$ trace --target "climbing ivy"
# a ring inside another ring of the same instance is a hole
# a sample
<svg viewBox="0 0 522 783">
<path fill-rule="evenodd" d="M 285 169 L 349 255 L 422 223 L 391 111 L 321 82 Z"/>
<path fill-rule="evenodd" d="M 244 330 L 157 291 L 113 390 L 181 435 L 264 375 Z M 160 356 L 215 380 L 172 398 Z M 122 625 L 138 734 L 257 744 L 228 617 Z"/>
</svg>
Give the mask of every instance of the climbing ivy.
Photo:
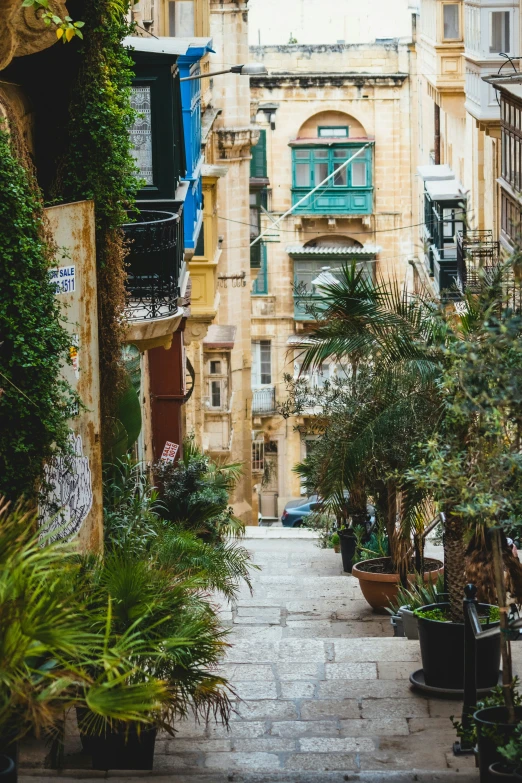
<svg viewBox="0 0 522 783">
<path fill-rule="evenodd" d="M 132 30 L 124 16 L 129 4 L 123 0 L 88 0 L 82 14 L 87 32 L 80 48 L 82 61 L 77 82 L 71 98 L 67 134 L 69 142 L 59 165 L 53 194 L 66 200 L 95 199 L 99 323 L 102 422 L 105 445 L 112 435 L 118 396 L 125 387 L 126 379 L 121 358 L 121 348 L 126 326 L 124 317 L 126 272 L 125 265 L 126 248 L 121 225 L 128 221 L 126 210 L 132 205 L 139 183 L 135 175 L 136 167 L 131 151 L 129 130 L 136 116 L 130 105 L 130 90 L 133 74 L 131 58 L 120 42 Z"/>
<path fill-rule="evenodd" d="M 41 199 L 28 161 L 21 161 L 14 152 L 13 140 L 4 123 L 0 122 L 0 273 L 0 495 L 14 500 L 22 495 L 34 497 L 43 473 L 44 462 L 57 450 L 65 447 L 69 430 L 67 423 L 75 399 L 72 391 L 62 378 L 61 371 L 69 353 L 70 339 L 61 323 L 59 304 L 48 273 L 53 262 L 54 249 L 47 237 Z"/>
</svg>

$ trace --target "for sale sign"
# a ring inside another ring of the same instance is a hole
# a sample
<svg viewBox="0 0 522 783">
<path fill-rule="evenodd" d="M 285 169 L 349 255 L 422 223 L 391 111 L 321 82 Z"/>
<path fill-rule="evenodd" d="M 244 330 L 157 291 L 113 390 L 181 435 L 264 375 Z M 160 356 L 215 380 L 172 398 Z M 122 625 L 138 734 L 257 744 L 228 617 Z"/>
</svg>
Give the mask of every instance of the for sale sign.
<svg viewBox="0 0 522 783">
<path fill-rule="evenodd" d="M 179 445 L 169 441 L 167 441 L 164 447 L 163 452 L 161 456 L 161 460 L 167 462 L 174 462 L 177 455 L 179 449 Z"/>
<path fill-rule="evenodd" d="M 55 285 L 55 290 L 57 294 L 70 293 L 75 292 L 76 288 L 76 269 L 75 265 L 61 267 L 51 270 L 50 275 L 51 282 Z"/>
</svg>

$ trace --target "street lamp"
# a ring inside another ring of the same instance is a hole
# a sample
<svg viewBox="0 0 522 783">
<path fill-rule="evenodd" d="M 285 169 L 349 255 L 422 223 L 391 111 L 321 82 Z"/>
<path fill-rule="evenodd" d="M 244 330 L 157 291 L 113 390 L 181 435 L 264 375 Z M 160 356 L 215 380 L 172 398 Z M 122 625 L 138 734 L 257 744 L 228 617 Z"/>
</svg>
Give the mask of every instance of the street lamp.
<svg viewBox="0 0 522 783">
<path fill-rule="evenodd" d="M 204 78 L 210 78 L 219 75 L 230 73 L 249 76 L 264 76 L 268 75 L 268 71 L 264 65 L 260 63 L 247 63 L 245 64 L 235 65 L 227 69 L 210 73 L 198 74 L 192 76 L 181 78 L 180 81 L 182 82 Z"/>
</svg>

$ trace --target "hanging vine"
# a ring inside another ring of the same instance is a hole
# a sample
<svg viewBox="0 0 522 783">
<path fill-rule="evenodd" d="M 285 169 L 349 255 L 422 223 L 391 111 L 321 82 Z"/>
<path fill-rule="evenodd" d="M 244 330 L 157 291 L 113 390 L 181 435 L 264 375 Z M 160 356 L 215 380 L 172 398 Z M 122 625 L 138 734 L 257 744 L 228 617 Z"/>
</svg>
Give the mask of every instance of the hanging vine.
<svg viewBox="0 0 522 783">
<path fill-rule="evenodd" d="M 82 62 L 70 105 L 67 135 L 69 142 L 58 167 L 53 195 L 66 200 L 95 199 L 99 325 L 102 431 L 106 445 L 112 434 L 118 396 L 125 386 L 125 373 L 122 362 L 121 349 L 126 326 L 124 312 L 126 297 L 125 284 L 126 276 L 125 259 L 127 251 L 121 226 L 127 219 L 126 209 L 131 205 L 138 186 L 135 163 L 131 153 L 129 131 L 135 116 L 130 104 L 130 90 L 133 73 L 131 59 L 120 42 L 132 30 L 124 18 L 129 3 L 123 0 L 90 0 L 84 4 L 85 37 L 81 47 Z"/>
<path fill-rule="evenodd" d="M 59 304 L 48 272 L 54 263 L 54 248 L 47 235 L 42 201 L 29 158 L 13 123 L 8 131 L 6 123 L 0 121 L 0 265 L 0 494 L 14 500 L 23 495 L 34 498 L 43 475 L 44 462 L 55 452 L 66 448 L 69 431 L 67 422 L 76 397 L 62 377 L 62 368 L 69 354 L 70 338 L 62 325 Z"/>
</svg>

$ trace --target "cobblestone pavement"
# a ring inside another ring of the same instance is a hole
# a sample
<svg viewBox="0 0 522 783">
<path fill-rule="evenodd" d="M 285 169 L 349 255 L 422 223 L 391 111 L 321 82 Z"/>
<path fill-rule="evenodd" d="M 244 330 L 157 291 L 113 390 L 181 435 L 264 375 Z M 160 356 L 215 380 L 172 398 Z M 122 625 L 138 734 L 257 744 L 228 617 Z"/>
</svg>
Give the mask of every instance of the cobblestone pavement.
<svg viewBox="0 0 522 783">
<path fill-rule="evenodd" d="M 253 531 L 247 543 L 262 570 L 254 573 L 253 595 L 243 588 L 235 606 L 223 608 L 223 615 L 232 627 L 232 646 L 223 670 L 238 694 L 229 732 L 218 726 L 198 726 L 189 721 L 182 725 L 176 738 L 158 742 L 157 771 L 208 770 L 234 772 L 311 772 L 375 770 L 441 770 L 474 769 L 471 759 L 455 760 L 450 751 L 455 737 L 449 718 L 462 708 L 459 703 L 428 700 L 410 691 L 408 674 L 419 666 L 419 643 L 391 637 L 390 617 L 375 615 L 363 599 L 356 579 L 342 572 L 340 554 L 318 548 L 307 532 L 260 528 Z"/>
<path fill-rule="evenodd" d="M 251 528 L 246 542 L 261 570 L 253 573 L 253 596 L 244 588 L 234 606 L 222 606 L 223 618 L 231 627 L 231 648 L 222 669 L 237 694 L 229 732 L 221 725 L 199 725 L 189 720 L 181 724 L 175 738 L 158 738 L 154 775 L 163 776 L 157 781 L 216 783 L 227 781 L 309 783 L 356 781 L 371 783 L 417 781 L 479 781 L 471 758 L 456 758 L 450 753 L 455 736 L 448 716 L 460 714 L 461 703 L 426 699 L 410 691 L 408 674 L 420 666 L 418 642 L 391 638 L 390 618 L 373 614 L 362 597 L 357 580 L 342 572 L 340 554 L 318 548 L 309 531 Z M 70 747 L 68 780 L 103 777 L 105 773 L 71 772 L 80 763 Z M 108 774 L 115 782 L 136 780 L 137 773 Z M 36 772 L 27 770 L 27 781 L 34 781 Z"/>
</svg>

